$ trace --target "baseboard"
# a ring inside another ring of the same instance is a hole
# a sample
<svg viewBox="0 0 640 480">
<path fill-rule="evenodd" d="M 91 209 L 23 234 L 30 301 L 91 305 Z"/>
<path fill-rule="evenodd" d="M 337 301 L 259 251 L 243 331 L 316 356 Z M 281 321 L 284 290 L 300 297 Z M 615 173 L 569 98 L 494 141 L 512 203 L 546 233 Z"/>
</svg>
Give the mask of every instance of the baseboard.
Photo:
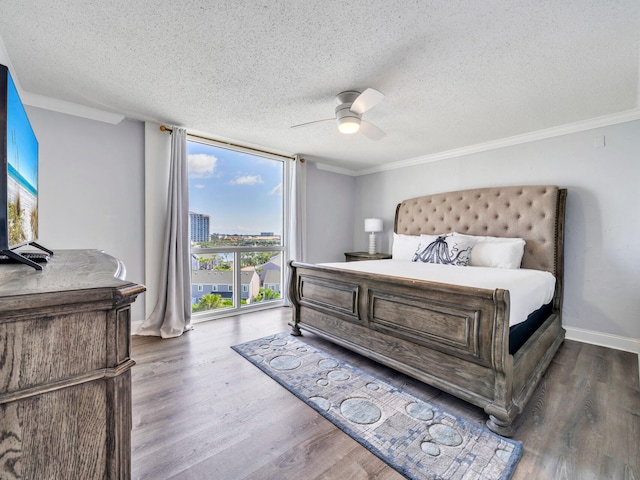
<svg viewBox="0 0 640 480">
<path fill-rule="evenodd" d="M 564 326 L 566 333 L 565 339 L 572 340 L 629 352 L 634 353 L 638 356 L 638 373 L 640 382 L 640 339 L 635 339 L 599 332 L 573 327 Z"/>
</svg>

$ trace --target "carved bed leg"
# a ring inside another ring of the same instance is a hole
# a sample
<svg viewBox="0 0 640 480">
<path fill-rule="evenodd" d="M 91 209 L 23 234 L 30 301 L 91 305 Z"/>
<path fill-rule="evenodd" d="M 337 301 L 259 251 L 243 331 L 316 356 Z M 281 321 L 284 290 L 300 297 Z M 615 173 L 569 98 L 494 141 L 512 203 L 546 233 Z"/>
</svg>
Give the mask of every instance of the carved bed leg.
<svg viewBox="0 0 640 480">
<path fill-rule="evenodd" d="M 290 334 L 294 336 L 302 336 L 302 333 L 300 329 L 297 324 L 298 323 L 291 322 L 288 324 L 292 327 L 291 330 Z"/>
<path fill-rule="evenodd" d="M 492 431 L 497 434 L 506 437 L 512 437 L 514 433 L 512 426 L 512 420 L 506 421 L 499 419 L 492 415 L 489 415 L 489 418 L 486 423 L 487 427 Z"/>
</svg>

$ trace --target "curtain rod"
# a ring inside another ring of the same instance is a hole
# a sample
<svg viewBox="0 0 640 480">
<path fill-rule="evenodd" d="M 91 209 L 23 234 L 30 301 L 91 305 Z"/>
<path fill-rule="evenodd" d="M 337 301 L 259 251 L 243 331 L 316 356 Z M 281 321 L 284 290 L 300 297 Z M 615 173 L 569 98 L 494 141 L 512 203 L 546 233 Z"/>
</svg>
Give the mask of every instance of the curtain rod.
<svg viewBox="0 0 640 480">
<path fill-rule="evenodd" d="M 212 141 L 220 144 L 243 149 L 269 155 L 276 156 L 283 158 L 290 159 L 295 161 L 295 157 L 274 153 L 258 149 L 219 140 L 212 138 L 191 134 L 188 133 L 189 136 L 209 141 Z M 164 132 L 172 133 L 172 128 L 161 125 L 160 130 Z M 304 163 L 304 159 L 300 157 L 300 162 Z"/>
</svg>

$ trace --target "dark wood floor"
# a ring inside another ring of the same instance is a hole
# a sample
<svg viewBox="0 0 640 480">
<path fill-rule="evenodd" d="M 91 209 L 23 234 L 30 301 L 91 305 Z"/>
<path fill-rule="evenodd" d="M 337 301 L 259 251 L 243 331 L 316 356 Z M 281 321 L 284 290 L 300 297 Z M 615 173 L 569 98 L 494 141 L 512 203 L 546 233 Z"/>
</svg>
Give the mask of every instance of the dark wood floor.
<svg viewBox="0 0 640 480">
<path fill-rule="evenodd" d="M 197 324 L 195 330 L 175 339 L 162 340 L 154 337 L 133 337 L 132 354 L 137 363 L 133 370 L 132 472 L 135 479 L 214 479 L 227 480 L 306 479 L 369 479 L 390 480 L 404 478 L 228 347 L 288 329 L 289 308 L 271 310 Z M 515 422 L 516 438 L 524 443 L 524 453 L 514 479 L 640 479 L 640 392 L 637 355 L 566 340 L 525 410 Z M 486 414 L 482 410 L 313 336 L 305 335 L 305 339 L 380 377 L 400 385 L 415 395 L 480 424 L 484 423 Z"/>
</svg>

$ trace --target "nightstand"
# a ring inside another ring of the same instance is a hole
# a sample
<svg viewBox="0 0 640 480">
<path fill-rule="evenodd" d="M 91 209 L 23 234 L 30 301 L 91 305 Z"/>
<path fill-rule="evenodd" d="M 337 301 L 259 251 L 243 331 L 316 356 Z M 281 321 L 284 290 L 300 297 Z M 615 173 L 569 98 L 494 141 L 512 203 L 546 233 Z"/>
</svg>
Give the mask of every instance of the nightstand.
<svg viewBox="0 0 640 480">
<path fill-rule="evenodd" d="M 344 254 L 347 262 L 353 261 L 372 260 L 377 260 L 388 259 L 392 258 L 391 254 L 384 253 L 380 253 L 370 254 L 367 252 L 347 252 Z"/>
</svg>

